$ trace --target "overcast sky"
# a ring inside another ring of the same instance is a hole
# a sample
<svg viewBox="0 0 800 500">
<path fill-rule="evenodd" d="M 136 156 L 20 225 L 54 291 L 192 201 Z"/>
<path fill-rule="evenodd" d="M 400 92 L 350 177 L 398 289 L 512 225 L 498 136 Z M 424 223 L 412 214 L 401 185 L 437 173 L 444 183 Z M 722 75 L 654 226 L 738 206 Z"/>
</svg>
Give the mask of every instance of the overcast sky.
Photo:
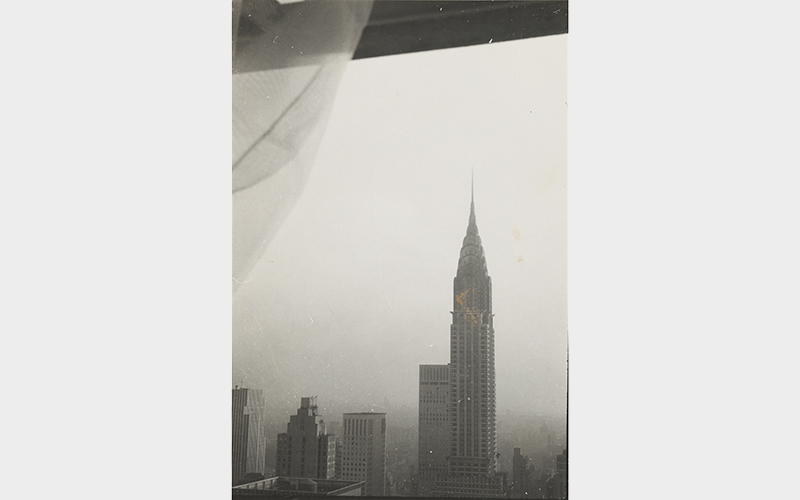
<svg viewBox="0 0 800 500">
<path fill-rule="evenodd" d="M 233 333 L 233 383 L 266 390 L 268 400 L 294 414 L 301 396 L 319 395 L 320 404 L 336 412 L 376 410 L 385 405 L 417 407 L 418 365 L 448 363 L 453 280 L 469 214 L 471 173 L 474 169 L 476 219 L 493 281 L 498 412 L 563 414 L 566 407 L 567 299 L 566 287 L 566 113 L 566 34 L 540 38 L 353 61 L 345 72 L 318 155 L 305 190 L 249 279 L 234 296 Z"/>
</svg>

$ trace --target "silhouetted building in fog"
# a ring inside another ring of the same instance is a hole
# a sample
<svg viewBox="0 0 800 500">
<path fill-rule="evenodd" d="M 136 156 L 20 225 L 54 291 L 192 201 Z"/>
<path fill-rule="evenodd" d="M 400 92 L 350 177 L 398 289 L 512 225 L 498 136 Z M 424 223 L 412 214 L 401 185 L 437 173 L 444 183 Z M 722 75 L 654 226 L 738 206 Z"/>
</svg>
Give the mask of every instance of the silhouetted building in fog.
<svg viewBox="0 0 800 500">
<path fill-rule="evenodd" d="M 494 337 L 492 305 L 492 284 L 476 222 L 474 196 L 471 201 L 467 233 L 463 241 L 453 288 L 454 297 L 450 335 L 450 360 L 448 371 L 447 440 L 446 475 L 437 478 L 433 490 L 434 496 L 480 497 L 485 498 L 505 496 L 503 477 L 498 474 L 497 465 Z M 420 451 L 426 447 L 423 437 L 423 407 L 420 403 Z M 420 388 L 420 401 L 430 388 L 422 384 L 422 365 L 421 369 Z"/>
<path fill-rule="evenodd" d="M 556 474 L 547 481 L 547 492 L 548 498 L 557 499 L 567 498 L 567 449 L 557 456 L 556 463 Z"/>
<path fill-rule="evenodd" d="M 249 477 L 256 479 L 264 477 L 266 465 L 265 403 L 264 395 L 261 390 L 242 388 L 237 387 L 232 392 L 232 483 L 236 484 Z"/>
<path fill-rule="evenodd" d="M 330 434 L 336 435 L 337 437 L 341 437 L 341 422 L 335 421 L 327 421 L 326 424 L 326 432 Z"/>
<path fill-rule="evenodd" d="M 431 496 L 438 477 L 441 480 L 447 473 L 447 459 L 450 442 L 449 383 L 449 365 L 420 365 L 419 376 L 419 404 L 418 491 L 421 496 Z"/>
<path fill-rule="evenodd" d="M 326 434 L 324 421 L 317 413 L 316 397 L 301 398 L 301 407 L 297 410 L 297 414 L 290 417 L 290 421 L 287 425 L 287 432 L 278 435 L 276 459 L 276 474 L 282 477 L 333 479 L 335 472 L 335 435 Z"/>
<path fill-rule="evenodd" d="M 528 472 L 528 457 L 521 455 L 521 448 L 515 446 L 512 462 L 512 490 L 511 494 L 512 498 L 523 498 L 527 495 Z"/>
<path fill-rule="evenodd" d="M 343 416 L 342 435 L 341 479 L 347 481 L 366 481 L 365 496 L 384 496 L 386 479 L 386 413 L 345 413 Z"/>
</svg>

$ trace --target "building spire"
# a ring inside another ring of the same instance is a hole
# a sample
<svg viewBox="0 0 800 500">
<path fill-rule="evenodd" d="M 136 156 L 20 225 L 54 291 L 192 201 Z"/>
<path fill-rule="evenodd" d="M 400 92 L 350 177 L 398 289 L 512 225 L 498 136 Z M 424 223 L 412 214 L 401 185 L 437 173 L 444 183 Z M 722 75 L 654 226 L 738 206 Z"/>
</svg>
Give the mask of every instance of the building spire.
<svg viewBox="0 0 800 500">
<path fill-rule="evenodd" d="M 471 213 L 474 213 L 474 167 L 471 171 Z"/>
<path fill-rule="evenodd" d="M 471 199 L 469 220 L 467 229 L 467 233 L 463 241 L 461 255 L 459 261 L 459 270 L 468 263 L 474 263 L 483 271 L 483 275 L 487 273 L 484 253 L 479 234 L 476 220 L 474 198 L 474 171 L 471 176 Z"/>
<path fill-rule="evenodd" d="M 472 226 L 476 224 L 475 218 L 474 197 L 474 167 L 471 172 L 471 201 L 470 208 L 469 225 Z M 477 231 L 477 226 L 476 229 Z"/>
</svg>

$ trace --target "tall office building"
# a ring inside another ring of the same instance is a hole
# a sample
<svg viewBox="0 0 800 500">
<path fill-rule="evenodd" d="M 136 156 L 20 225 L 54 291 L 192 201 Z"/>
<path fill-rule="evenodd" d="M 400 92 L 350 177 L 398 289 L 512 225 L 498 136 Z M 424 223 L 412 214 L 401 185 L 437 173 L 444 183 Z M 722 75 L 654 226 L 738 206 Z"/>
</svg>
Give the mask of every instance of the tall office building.
<svg viewBox="0 0 800 500">
<path fill-rule="evenodd" d="M 335 453 L 335 436 L 326 432 L 324 421 L 317 412 L 316 397 L 303 397 L 301 401 L 301 407 L 297 410 L 297 414 L 290 417 L 290 421 L 287 425 L 287 432 L 278 435 L 276 458 L 276 475 L 283 477 L 334 479 Z"/>
<path fill-rule="evenodd" d="M 447 458 L 450 444 L 449 409 L 449 365 L 420 365 L 419 376 L 420 389 L 419 394 L 419 410 L 418 487 L 420 496 L 430 496 L 433 492 L 436 481 L 447 474 Z"/>
<path fill-rule="evenodd" d="M 237 387 L 233 391 L 232 420 L 232 480 L 235 485 L 247 477 L 257 479 L 266 473 L 265 399 L 261 390 L 242 388 Z"/>
<path fill-rule="evenodd" d="M 471 201 L 467 232 L 462 244 L 453 289 L 453 305 L 450 344 L 448 421 L 449 443 L 446 461 L 447 477 L 436 481 L 434 495 L 489 498 L 504 496 L 502 477 L 497 473 L 494 338 L 492 306 L 492 284 L 476 222 L 474 196 Z M 420 434 L 420 449 L 425 445 Z M 420 384 L 421 394 L 424 386 Z"/>
<path fill-rule="evenodd" d="M 366 481 L 365 494 L 367 496 L 385 496 L 386 460 L 386 413 L 345 413 L 343 417 L 342 434 L 341 480 L 350 481 Z"/>
</svg>

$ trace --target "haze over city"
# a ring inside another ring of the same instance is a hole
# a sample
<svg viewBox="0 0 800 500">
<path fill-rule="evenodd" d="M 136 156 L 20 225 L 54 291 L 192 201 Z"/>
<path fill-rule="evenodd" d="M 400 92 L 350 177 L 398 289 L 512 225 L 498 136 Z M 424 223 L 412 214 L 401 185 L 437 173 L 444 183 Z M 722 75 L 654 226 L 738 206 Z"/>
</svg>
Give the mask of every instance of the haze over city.
<svg viewBox="0 0 800 500">
<path fill-rule="evenodd" d="M 233 385 L 264 389 L 270 411 L 282 426 L 303 396 L 318 395 L 321 413 L 336 421 L 347 411 L 387 411 L 390 424 L 413 424 L 416 420 L 419 364 L 448 363 L 453 279 L 469 216 L 470 184 L 473 173 L 477 221 L 493 283 L 496 342 L 497 411 L 500 421 L 505 414 L 564 417 L 566 409 L 566 35 L 354 61 L 344 74 L 318 155 L 304 191 L 250 277 L 234 295 L 233 334 Z"/>
</svg>

